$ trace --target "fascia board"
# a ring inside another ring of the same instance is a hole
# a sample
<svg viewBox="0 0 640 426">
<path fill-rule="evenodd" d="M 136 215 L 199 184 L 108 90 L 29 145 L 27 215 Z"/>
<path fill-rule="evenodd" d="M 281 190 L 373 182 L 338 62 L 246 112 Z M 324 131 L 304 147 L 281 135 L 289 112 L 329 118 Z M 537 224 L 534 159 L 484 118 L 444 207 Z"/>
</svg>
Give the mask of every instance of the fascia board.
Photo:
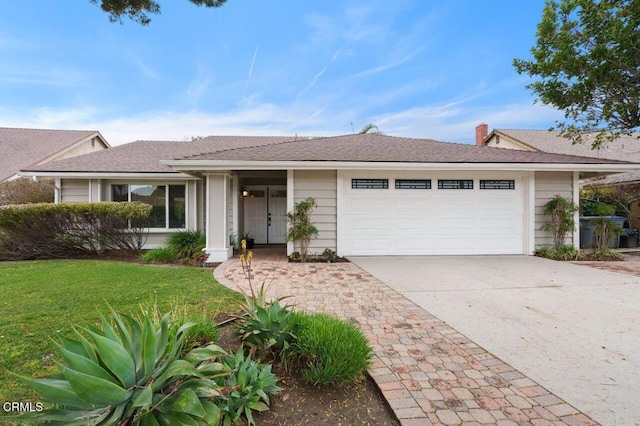
<svg viewBox="0 0 640 426">
<path fill-rule="evenodd" d="M 311 169 L 354 170 L 395 170 L 399 169 L 418 170 L 494 170 L 517 171 L 583 171 L 606 172 L 614 173 L 631 171 L 640 169 L 640 164 L 636 163 L 608 164 L 560 163 L 411 163 L 389 162 L 343 162 L 321 161 L 285 161 L 281 162 L 271 161 L 232 161 L 210 160 L 169 160 L 160 162 L 178 171 L 190 171 L 194 170 L 203 171 L 254 170 L 281 170 L 285 169 L 298 170 Z"/>
<path fill-rule="evenodd" d="M 151 179 L 174 180 L 200 180 L 200 178 L 191 175 L 180 173 L 134 173 L 130 172 L 124 173 L 110 173 L 98 172 L 94 173 L 90 172 L 78 172 L 30 171 L 22 171 L 19 175 L 26 177 L 41 177 L 64 178 L 102 179 L 121 179 L 125 178 L 130 179 Z"/>
</svg>

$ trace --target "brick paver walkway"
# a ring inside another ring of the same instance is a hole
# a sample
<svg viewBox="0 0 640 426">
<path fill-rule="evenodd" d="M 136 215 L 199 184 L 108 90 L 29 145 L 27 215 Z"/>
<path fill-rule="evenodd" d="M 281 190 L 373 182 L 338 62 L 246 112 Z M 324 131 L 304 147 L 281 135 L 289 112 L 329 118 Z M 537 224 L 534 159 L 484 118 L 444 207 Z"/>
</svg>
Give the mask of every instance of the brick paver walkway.
<svg viewBox="0 0 640 426">
<path fill-rule="evenodd" d="M 259 252 L 254 259 L 254 286 L 266 281 L 270 297 L 291 295 L 287 302 L 305 310 L 326 312 L 353 322 L 359 326 L 368 337 L 375 352 L 373 363 L 369 371 L 401 423 L 406 426 L 423 426 L 432 424 L 457 425 L 478 425 L 487 424 L 510 425 L 593 425 L 598 424 L 544 388 L 492 355 L 452 328 L 399 294 L 352 263 L 322 264 L 291 264 L 275 260 L 272 255 L 268 261 L 261 261 Z M 238 259 L 231 259 L 218 267 L 214 273 L 219 282 L 233 289 L 249 289 Z"/>
</svg>

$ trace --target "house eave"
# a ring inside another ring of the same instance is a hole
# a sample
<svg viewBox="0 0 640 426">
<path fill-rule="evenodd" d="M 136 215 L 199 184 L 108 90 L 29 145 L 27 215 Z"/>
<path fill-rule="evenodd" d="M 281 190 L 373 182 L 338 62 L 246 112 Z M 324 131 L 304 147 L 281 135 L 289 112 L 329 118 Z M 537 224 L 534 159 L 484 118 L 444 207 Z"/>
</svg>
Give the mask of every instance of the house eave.
<svg viewBox="0 0 640 426">
<path fill-rule="evenodd" d="M 185 173 L 196 171 L 204 172 L 211 171 L 250 170 L 302 170 L 306 169 L 323 170 L 395 170 L 399 169 L 414 170 L 493 170 L 516 171 L 576 171 L 610 173 L 634 171 L 640 169 L 640 164 L 630 163 L 615 164 L 567 163 L 444 163 L 386 162 L 355 162 L 333 161 L 249 161 L 205 160 L 167 160 L 160 163 Z"/>
<path fill-rule="evenodd" d="M 160 179 L 165 180 L 200 180 L 200 178 L 185 173 L 175 172 L 152 173 L 148 172 L 74 172 L 36 171 L 21 171 L 19 176 L 28 177 L 61 178 L 72 179 L 152 179 L 156 180 Z"/>
</svg>

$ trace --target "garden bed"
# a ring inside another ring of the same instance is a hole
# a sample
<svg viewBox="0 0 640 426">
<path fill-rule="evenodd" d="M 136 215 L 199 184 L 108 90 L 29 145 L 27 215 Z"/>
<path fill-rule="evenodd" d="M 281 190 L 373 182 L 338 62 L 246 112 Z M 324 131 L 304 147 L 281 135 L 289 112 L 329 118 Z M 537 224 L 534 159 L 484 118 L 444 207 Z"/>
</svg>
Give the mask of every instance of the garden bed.
<svg viewBox="0 0 640 426">
<path fill-rule="evenodd" d="M 354 384 L 330 386 L 315 386 L 305 383 L 299 374 L 293 371 L 289 372 L 279 363 L 274 363 L 273 370 L 279 379 L 278 384 L 283 390 L 272 397 L 269 411 L 253 415 L 258 425 L 278 425 L 282 426 L 305 425 L 400 425 L 372 379 L 367 375 L 363 375 L 362 380 Z M 236 351 L 240 345 L 240 341 L 237 337 L 232 323 L 228 323 L 220 328 L 220 337 L 217 343 L 228 351 Z"/>
</svg>

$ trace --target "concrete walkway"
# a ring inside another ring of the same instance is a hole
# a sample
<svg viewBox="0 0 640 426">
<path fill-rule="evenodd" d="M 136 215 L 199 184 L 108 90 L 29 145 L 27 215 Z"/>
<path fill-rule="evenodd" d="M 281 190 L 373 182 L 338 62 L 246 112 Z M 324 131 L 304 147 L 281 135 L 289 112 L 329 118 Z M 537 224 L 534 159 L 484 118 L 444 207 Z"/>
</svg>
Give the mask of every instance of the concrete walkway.
<svg viewBox="0 0 640 426">
<path fill-rule="evenodd" d="M 358 325 L 369 338 L 375 353 L 373 364 L 369 371 L 402 424 L 406 426 L 422 426 L 434 424 L 456 425 L 460 424 L 539 425 L 593 425 L 597 423 L 543 387 L 482 348 L 454 329 L 352 263 L 324 264 L 290 264 L 285 261 L 261 261 L 257 252 L 254 261 L 255 284 L 267 282 L 270 296 L 293 296 L 287 301 L 299 308 L 314 312 L 323 311 L 348 320 Z M 214 275 L 219 282 L 235 290 L 248 289 L 239 261 L 233 258 L 216 268 Z"/>
</svg>

